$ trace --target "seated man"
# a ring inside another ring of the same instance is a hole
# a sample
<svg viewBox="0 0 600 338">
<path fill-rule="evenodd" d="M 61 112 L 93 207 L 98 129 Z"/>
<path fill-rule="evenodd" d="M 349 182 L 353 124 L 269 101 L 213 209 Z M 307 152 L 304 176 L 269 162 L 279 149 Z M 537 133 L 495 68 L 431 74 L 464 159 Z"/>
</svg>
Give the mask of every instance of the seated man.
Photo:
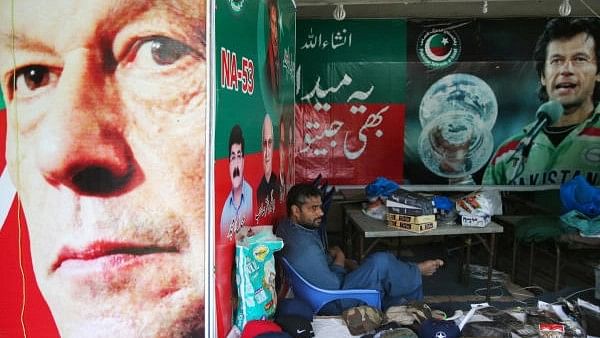
<svg viewBox="0 0 600 338">
<path fill-rule="evenodd" d="M 320 190 L 309 184 L 297 184 L 291 188 L 287 196 L 286 204 L 288 217 L 282 220 L 278 225 L 276 234 L 284 240 L 284 246 L 282 253 L 296 270 L 308 281 L 318 287 L 329 290 L 350 289 L 375 289 L 380 291 L 383 296 L 382 303 L 384 308 L 394 305 L 398 305 L 410 300 L 422 300 L 423 296 L 421 275 L 429 276 L 445 263 L 439 259 L 425 261 L 417 264 L 398 260 L 394 255 L 386 252 L 378 252 L 368 256 L 360 266 L 345 258 L 343 251 L 338 246 L 326 248 L 321 240 L 318 231 L 323 214 Z M 329 303 L 320 312 L 324 314 L 338 314 L 346 308 L 358 305 L 358 301 L 351 300 Z"/>
</svg>

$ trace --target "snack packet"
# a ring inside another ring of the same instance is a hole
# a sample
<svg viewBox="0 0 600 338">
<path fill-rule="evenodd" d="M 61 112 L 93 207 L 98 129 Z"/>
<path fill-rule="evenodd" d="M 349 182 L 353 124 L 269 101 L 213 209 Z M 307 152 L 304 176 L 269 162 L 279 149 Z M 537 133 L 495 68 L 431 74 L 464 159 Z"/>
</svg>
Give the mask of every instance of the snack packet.
<svg viewBox="0 0 600 338">
<path fill-rule="evenodd" d="M 546 338 L 563 338 L 564 336 L 565 329 L 563 324 L 547 323 L 540 323 L 539 326 L 539 337 Z"/>
<path fill-rule="evenodd" d="M 283 247 L 283 241 L 272 233 L 272 226 L 257 226 L 249 228 L 242 228 L 236 236 L 236 282 L 239 299 L 236 318 L 236 326 L 241 330 L 248 321 L 260 319 L 271 319 L 275 313 L 277 300 L 275 286 L 275 262 L 273 254 Z"/>
</svg>

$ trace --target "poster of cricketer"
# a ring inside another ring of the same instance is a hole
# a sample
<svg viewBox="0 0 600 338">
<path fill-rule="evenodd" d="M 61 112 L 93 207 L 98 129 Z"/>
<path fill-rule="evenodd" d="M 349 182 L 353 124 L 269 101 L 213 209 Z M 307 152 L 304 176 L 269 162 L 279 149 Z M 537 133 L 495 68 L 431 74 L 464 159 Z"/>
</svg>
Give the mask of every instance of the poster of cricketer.
<svg viewBox="0 0 600 338">
<path fill-rule="evenodd" d="M 501 185 L 505 189 L 517 185 L 558 185 L 580 175 L 593 185 L 600 185 L 600 115 L 596 108 L 600 99 L 598 67 L 598 18 L 519 18 L 515 19 L 474 19 L 452 20 L 434 19 L 380 20 L 300 20 L 298 26 L 298 73 L 302 78 L 297 88 L 296 99 L 300 112 L 296 121 L 296 176 L 303 180 L 318 172 L 337 184 L 362 185 L 370 183 L 375 177 L 384 176 L 405 185 L 435 185 L 445 189 L 463 185 Z"/>
</svg>

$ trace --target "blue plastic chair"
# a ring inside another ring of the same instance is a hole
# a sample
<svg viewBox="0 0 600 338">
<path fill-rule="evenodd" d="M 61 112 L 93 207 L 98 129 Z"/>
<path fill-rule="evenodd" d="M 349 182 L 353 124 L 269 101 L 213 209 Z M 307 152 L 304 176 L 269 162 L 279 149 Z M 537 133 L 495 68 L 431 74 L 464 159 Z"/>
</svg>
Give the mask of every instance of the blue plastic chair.
<svg viewBox="0 0 600 338">
<path fill-rule="evenodd" d="M 327 290 L 319 288 L 311 284 L 306 280 L 294 269 L 286 258 L 281 255 L 280 259 L 285 270 L 285 274 L 288 281 L 291 286 L 295 296 L 301 299 L 310 305 L 315 315 L 324 305 L 332 301 L 342 299 L 355 299 L 364 302 L 368 305 L 381 310 L 381 293 L 377 290 L 365 290 L 361 289 L 343 290 Z"/>
</svg>

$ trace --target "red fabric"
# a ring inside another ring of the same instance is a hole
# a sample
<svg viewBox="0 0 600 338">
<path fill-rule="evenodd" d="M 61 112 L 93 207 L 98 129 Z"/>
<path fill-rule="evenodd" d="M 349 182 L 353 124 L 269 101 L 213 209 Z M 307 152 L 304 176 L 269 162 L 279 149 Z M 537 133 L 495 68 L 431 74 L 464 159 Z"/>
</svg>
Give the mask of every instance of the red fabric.
<svg viewBox="0 0 600 338">
<path fill-rule="evenodd" d="M 0 279 L 0 284 L 3 294 L 0 298 L 0 337 L 49 337 L 59 337 L 58 331 L 48 307 L 39 290 L 34 275 L 29 246 L 29 239 L 26 225 L 22 209 L 20 213 L 20 225 L 17 218 L 17 204 L 16 197 L 0 232 L 0 247 L 2 251 L 0 258 L 0 266 L 2 266 L 3 275 Z M 23 320 L 21 323 L 21 314 L 22 306 L 24 306 Z M 19 252 L 21 256 L 21 263 L 19 263 Z M 20 264 L 22 264 L 23 274 L 22 276 Z"/>
<path fill-rule="evenodd" d="M 241 338 L 253 338 L 261 334 L 268 333 L 282 332 L 282 328 L 278 325 L 273 322 L 266 320 L 254 320 L 247 322 L 241 334 Z"/>
<path fill-rule="evenodd" d="M 399 182 L 403 182 L 404 151 L 405 104 L 393 103 L 367 103 L 360 105 L 365 109 L 364 113 L 351 113 L 355 107 L 351 104 L 341 103 L 333 103 L 326 114 L 315 110 L 314 106 L 307 104 L 300 104 L 296 106 L 294 146 L 294 156 L 295 182 L 309 182 L 321 174 L 331 185 L 353 185 L 368 184 L 380 176 Z"/>
</svg>

